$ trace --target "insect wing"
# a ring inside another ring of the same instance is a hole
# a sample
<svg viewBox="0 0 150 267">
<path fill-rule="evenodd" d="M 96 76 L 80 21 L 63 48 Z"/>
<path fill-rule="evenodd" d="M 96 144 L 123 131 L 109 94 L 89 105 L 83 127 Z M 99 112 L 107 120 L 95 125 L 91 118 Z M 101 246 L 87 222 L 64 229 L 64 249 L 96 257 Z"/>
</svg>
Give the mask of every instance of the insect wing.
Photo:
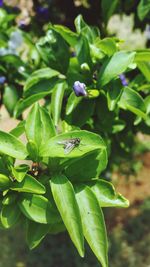
<svg viewBox="0 0 150 267">
<path fill-rule="evenodd" d="M 63 145 L 67 145 L 69 141 L 68 140 L 64 140 L 62 141 L 58 141 L 57 144 Z"/>
<path fill-rule="evenodd" d="M 65 152 L 63 153 L 68 154 L 74 149 L 75 145 L 74 143 L 69 143 L 65 146 L 64 151 Z"/>
</svg>

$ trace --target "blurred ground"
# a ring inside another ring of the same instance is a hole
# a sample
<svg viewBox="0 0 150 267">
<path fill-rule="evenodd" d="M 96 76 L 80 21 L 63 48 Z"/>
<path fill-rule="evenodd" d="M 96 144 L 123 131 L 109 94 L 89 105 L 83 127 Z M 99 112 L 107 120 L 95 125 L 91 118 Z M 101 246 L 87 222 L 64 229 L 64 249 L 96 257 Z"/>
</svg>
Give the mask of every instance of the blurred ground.
<svg viewBox="0 0 150 267">
<path fill-rule="evenodd" d="M 104 209 L 105 216 L 108 233 L 109 245 L 109 257 L 110 267 L 150 267 L 150 234 L 149 230 L 150 214 L 150 195 L 149 191 L 150 185 L 150 153 L 148 152 L 142 155 L 140 159 L 143 165 L 137 176 L 129 175 L 125 175 L 118 173 L 113 173 L 113 182 L 118 191 L 130 200 L 130 208 L 126 209 L 117 209 L 113 208 L 109 209 Z M 100 266 L 94 255 L 86 244 L 86 255 L 84 259 L 79 257 L 71 241 L 66 233 L 55 235 L 47 236 L 40 246 L 33 251 L 29 251 L 24 240 L 23 226 L 5 231 L 0 230 L 0 267 L 71 267 L 96 267 Z M 9 117 L 9 116 L 3 106 L 0 111 L 0 130 L 9 131 L 17 125 L 18 121 Z"/>
</svg>

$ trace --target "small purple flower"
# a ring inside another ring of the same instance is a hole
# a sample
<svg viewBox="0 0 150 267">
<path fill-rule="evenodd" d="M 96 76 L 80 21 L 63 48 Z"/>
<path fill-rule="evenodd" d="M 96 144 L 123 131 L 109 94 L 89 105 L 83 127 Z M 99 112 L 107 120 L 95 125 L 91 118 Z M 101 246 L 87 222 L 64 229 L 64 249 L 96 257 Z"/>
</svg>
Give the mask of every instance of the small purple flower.
<svg viewBox="0 0 150 267">
<path fill-rule="evenodd" d="M 6 77 L 4 76 L 0 76 L 0 85 L 3 85 L 5 83 L 6 79 Z"/>
<path fill-rule="evenodd" d="M 128 84 L 128 82 L 125 75 L 124 74 L 120 74 L 119 77 L 123 86 L 127 86 Z"/>
<path fill-rule="evenodd" d="M 0 0 L 0 7 L 4 6 L 3 5 L 3 0 Z"/>
<path fill-rule="evenodd" d="M 86 85 L 85 84 L 78 81 L 74 82 L 73 88 L 74 92 L 77 97 L 82 96 L 87 96 Z"/>
</svg>

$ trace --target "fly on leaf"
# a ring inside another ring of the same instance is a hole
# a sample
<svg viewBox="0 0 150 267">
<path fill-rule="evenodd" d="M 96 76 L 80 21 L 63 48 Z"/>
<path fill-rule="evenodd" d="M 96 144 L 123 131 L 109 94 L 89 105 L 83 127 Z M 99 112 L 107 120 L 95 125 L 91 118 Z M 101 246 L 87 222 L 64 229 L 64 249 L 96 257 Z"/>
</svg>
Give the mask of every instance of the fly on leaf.
<svg viewBox="0 0 150 267">
<path fill-rule="evenodd" d="M 64 146 L 64 152 L 65 154 L 69 154 L 74 148 L 79 146 L 80 144 L 80 140 L 81 142 L 80 138 L 69 138 L 71 139 L 61 140 L 63 141 L 58 141 L 58 145 L 59 144 Z"/>
</svg>

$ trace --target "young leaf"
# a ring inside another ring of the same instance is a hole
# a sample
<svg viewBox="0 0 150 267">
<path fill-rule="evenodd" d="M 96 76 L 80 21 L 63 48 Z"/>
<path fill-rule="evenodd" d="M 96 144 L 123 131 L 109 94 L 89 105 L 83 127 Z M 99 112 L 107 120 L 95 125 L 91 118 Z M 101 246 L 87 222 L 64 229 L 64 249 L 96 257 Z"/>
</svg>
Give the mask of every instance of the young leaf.
<svg viewBox="0 0 150 267">
<path fill-rule="evenodd" d="M 89 187 L 82 185 L 78 184 L 75 188 L 76 196 L 77 201 L 79 206 L 83 225 L 83 230 L 85 238 L 87 241 L 92 250 L 102 265 L 102 267 L 108 267 L 107 250 L 107 240 L 105 224 L 103 215 L 102 211 L 94 194 L 90 189 Z"/>
<path fill-rule="evenodd" d="M 25 179 L 21 182 L 14 182 L 11 187 L 11 190 L 14 190 L 20 192 L 25 192 L 39 194 L 43 194 L 45 193 L 45 189 L 44 185 L 43 185 L 38 181 L 36 179 L 29 175 L 27 175 L 23 178 Z"/>
<path fill-rule="evenodd" d="M 83 130 L 84 131 L 79 130 L 81 131 L 73 131 L 71 132 L 58 135 L 57 136 L 52 138 L 47 142 L 45 143 L 41 149 L 41 156 L 46 157 L 56 157 L 65 158 L 63 157 L 71 158 L 80 157 L 87 153 L 97 150 L 99 151 L 106 150 L 106 147 L 102 139 L 99 135 Z M 64 146 L 59 143 L 72 138 L 80 138 L 80 142 L 79 146 L 74 148 L 70 153 L 66 154 L 64 152 Z"/>
<path fill-rule="evenodd" d="M 51 187 L 53 196 L 58 209 L 60 213 L 64 223 L 69 233 L 70 237 L 77 249 L 81 257 L 85 256 L 84 255 L 84 245 L 83 232 L 79 208 L 76 201 L 75 195 L 72 184 L 71 184 L 65 176 L 61 175 L 56 175 L 58 176 L 54 176 L 51 180 Z"/>
<path fill-rule="evenodd" d="M 50 202 L 49 203 L 48 199 L 40 195 L 25 193 L 23 195 L 22 193 L 18 203 L 21 210 L 24 215 L 29 219 L 36 222 L 43 224 L 54 224 L 61 221 L 61 219 L 58 213 L 54 208 Z"/>
<path fill-rule="evenodd" d="M 100 87 L 105 85 L 111 81 L 113 79 L 117 77 L 117 76 L 125 71 L 129 65 L 133 63 L 136 52 L 132 52 L 121 51 L 117 52 L 109 59 L 104 63 L 99 73 L 98 78 L 98 84 Z"/>
<path fill-rule="evenodd" d="M 1 220 L 2 224 L 5 228 L 9 228 L 13 226 L 15 224 L 16 224 L 20 216 L 20 211 L 17 205 L 14 205 L 14 203 L 10 205 L 5 205 L 2 207 L 1 214 Z"/>
<path fill-rule="evenodd" d="M 16 89 L 13 85 L 9 84 L 9 87 L 8 85 L 6 86 L 5 87 L 3 97 L 3 102 L 10 115 L 12 116 L 13 114 L 14 109 L 19 97 L 18 94 L 17 90 Z"/>
<path fill-rule="evenodd" d="M 60 118 L 61 113 L 62 105 L 63 98 L 66 85 L 66 83 L 64 82 L 60 82 L 62 83 L 58 83 L 55 87 L 52 93 L 51 104 L 51 110 L 53 118 L 54 124 L 56 126 L 57 126 Z"/>
<path fill-rule="evenodd" d="M 128 87 L 125 87 L 121 96 L 120 100 L 118 104 L 122 109 L 125 109 L 129 110 L 135 114 L 143 118 L 144 119 L 146 119 L 146 108 L 144 102 L 144 101 L 140 95 L 140 94 Z"/>
<path fill-rule="evenodd" d="M 121 207 L 125 208 L 129 206 L 129 201 L 120 194 L 118 193 L 116 193 L 115 189 L 112 183 L 106 181 L 101 179 L 99 179 L 99 180 L 91 182 L 88 183 L 88 185 L 94 193 L 99 203 L 100 207 Z"/>
<path fill-rule="evenodd" d="M 27 222 L 26 233 L 26 237 L 27 243 L 30 249 L 33 249 L 39 245 L 39 244 L 47 234 L 49 232 L 50 226 L 51 225 L 45 224 L 41 224 L 33 222 L 29 220 Z"/>
<path fill-rule="evenodd" d="M 17 138 L 10 134 L 2 131 L 0 131 L 0 152 L 15 158 L 20 159 L 25 159 L 27 156 L 27 151 L 25 147 Z"/>
<path fill-rule="evenodd" d="M 53 136 L 55 135 L 55 129 L 51 119 L 47 111 L 42 108 L 36 103 L 31 110 L 27 118 L 25 126 L 26 133 L 28 140 L 33 141 L 36 145 L 38 149 L 38 151 L 44 142 L 45 144 L 46 140 L 48 140 Z"/>
</svg>

